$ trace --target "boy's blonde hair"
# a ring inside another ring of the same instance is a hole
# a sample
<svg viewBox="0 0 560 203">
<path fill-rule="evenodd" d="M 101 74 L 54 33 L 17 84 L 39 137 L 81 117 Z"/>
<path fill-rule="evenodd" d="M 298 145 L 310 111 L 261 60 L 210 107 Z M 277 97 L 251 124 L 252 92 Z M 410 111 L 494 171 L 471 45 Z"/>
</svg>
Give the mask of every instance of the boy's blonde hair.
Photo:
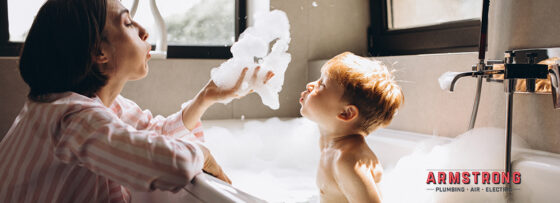
<svg viewBox="0 0 560 203">
<path fill-rule="evenodd" d="M 327 73 L 329 78 L 334 80 L 345 88 L 342 99 L 357 107 L 359 112 L 358 127 L 368 133 L 369 133 L 380 127 L 388 125 L 397 111 L 404 101 L 404 96 L 401 89 L 397 84 L 388 68 L 379 61 L 373 61 L 353 54 L 349 52 L 344 52 L 331 59 L 323 66 L 322 71 Z"/>
</svg>

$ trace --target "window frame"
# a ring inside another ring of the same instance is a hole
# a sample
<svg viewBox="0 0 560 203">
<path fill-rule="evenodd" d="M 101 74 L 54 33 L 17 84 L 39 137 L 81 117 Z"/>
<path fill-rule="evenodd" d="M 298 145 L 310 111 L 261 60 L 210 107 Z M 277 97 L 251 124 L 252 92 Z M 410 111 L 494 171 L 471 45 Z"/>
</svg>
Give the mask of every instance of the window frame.
<svg viewBox="0 0 560 203">
<path fill-rule="evenodd" d="M 174 58 L 177 59 L 190 59 L 194 58 L 199 59 L 227 59 L 232 57 L 230 50 L 231 46 L 202 46 L 180 45 L 168 45 L 167 52 L 167 58 L 170 59 Z M 0 23 L 0 57 L 19 57 L 23 43 L 21 42 L 10 42 L 9 39 L 8 4 L 8 0 L 0 0 L 0 16 L 2 16 Z M 236 18 L 235 23 L 235 41 L 237 41 L 240 35 L 247 27 L 247 0 L 235 0 L 235 14 Z M 151 47 L 155 50 L 155 45 Z"/>
<path fill-rule="evenodd" d="M 477 51 L 480 32 L 480 20 L 466 20 L 449 22 L 433 25 L 410 28 L 389 30 L 388 19 L 387 2 L 392 0 L 370 0 L 370 14 L 371 24 L 368 30 L 368 51 L 371 56 L 383 56 L 424 54 L 459 52 Z"/>
</svg>

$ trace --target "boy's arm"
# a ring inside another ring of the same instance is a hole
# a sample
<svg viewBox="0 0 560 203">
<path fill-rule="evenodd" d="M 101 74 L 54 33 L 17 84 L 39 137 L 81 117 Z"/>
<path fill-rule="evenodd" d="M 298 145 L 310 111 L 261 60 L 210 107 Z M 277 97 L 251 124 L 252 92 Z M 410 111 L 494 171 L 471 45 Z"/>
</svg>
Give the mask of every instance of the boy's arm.
<svg viewBox="0 0 560 203">
<path fill-rule="evenodd" d="M 381 196 L 375 182 L 374 175 L 380 175 L 378 174 L 374 174 L 370 164 L 363 163 L 354 157 L 350 157 L 342 155 L 335 163 L 334 177 L 341 191 L 345 196 L 349 202 L 362 202 L 366 203 L 381 202 Z"/>
</svg>

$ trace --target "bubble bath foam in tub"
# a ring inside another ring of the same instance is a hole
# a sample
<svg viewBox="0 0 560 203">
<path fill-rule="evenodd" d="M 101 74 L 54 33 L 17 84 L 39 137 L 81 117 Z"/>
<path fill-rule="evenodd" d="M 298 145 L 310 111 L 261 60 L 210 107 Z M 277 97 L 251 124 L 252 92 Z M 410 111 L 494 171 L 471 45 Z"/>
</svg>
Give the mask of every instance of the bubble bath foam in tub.
<svg viewBox="0 0 560 203">
<path fill-rule="evenodd" d="M 232 45 L 231 50 L 233 57 L 211 71 L 211 77 L 218 87 L 225 88 L 232 88 L 235 84 L 244 67 L 249 68 L 241 87 L 237 94 L 244 95 L 248 93 L 252 89 L 260 96 L 263 103 L 272 109 L 279 109 L 279 98 L 278 94 L 281 90 L 284 82 L 284 74 L 291 59 L 291 55 L 287 52 L 290 40 L 289 22 L 285 12 L 278 10 L 256 14 L 254 26 L 249 27 L 240 35 L 239 40 Z M 268 71 L 272 71 L 275 75 L 264 85 L 261 83 L 250 84 L 247 79 L 252 77 L 254 69 L 258 66 L 262 66 L 257 76 L 257 81 L 263 81 Z M 221 102 L 229 103 L 232 99 Z"/>
</svg>

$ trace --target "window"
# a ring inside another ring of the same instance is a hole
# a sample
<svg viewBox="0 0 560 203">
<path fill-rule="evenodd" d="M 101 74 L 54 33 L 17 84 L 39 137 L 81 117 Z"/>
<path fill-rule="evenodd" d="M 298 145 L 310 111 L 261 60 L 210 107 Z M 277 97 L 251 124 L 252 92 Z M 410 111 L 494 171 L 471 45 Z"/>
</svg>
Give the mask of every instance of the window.
<svg viewBox="0 0 560 203">
<path fill-rule="evenodd" d="M 167 47 L 167 58 L 230 58 L 231 54 L 229 50 L 231 46 L 237 39 L 239 35 L 246 27 L 246 0 L 158 0 L 157 5 L 166 25 L 168 46 Z M 0 39 L 2 43 L 0 50 L 0 56 L 18 56 L 22 44 L 25 39 L 27 31 L 31 25 L 35 14 L 46 0 L 29 0 L 25 1 L 17 0 L 0 0 L 4 4 L 0 10 L 1 15 L 8 16 L 7 20 L 0 21 Z M 150 10 L 149 1 L 139 1 L 134 19 L 147 29 L 150 34 L 148 41 L 155 46 L 158 37 L 155 31 L 154 21 Z M 130 9 L 134 0 L 122 0 L 123 5 Z"/>
<path fill-rule="evenodd" d="M 439 53 L 467 51 L 476 51 L 478 46 L 480 27 L 480 18 L 482 11 L 482 0 L 424 0 L 420 1 L 414 0 L 370 0 L 371 21 L 371 25 L 368 31 L 368 46 L 371 56 L 403 55 L 412 54 Z"/>
</svg>

